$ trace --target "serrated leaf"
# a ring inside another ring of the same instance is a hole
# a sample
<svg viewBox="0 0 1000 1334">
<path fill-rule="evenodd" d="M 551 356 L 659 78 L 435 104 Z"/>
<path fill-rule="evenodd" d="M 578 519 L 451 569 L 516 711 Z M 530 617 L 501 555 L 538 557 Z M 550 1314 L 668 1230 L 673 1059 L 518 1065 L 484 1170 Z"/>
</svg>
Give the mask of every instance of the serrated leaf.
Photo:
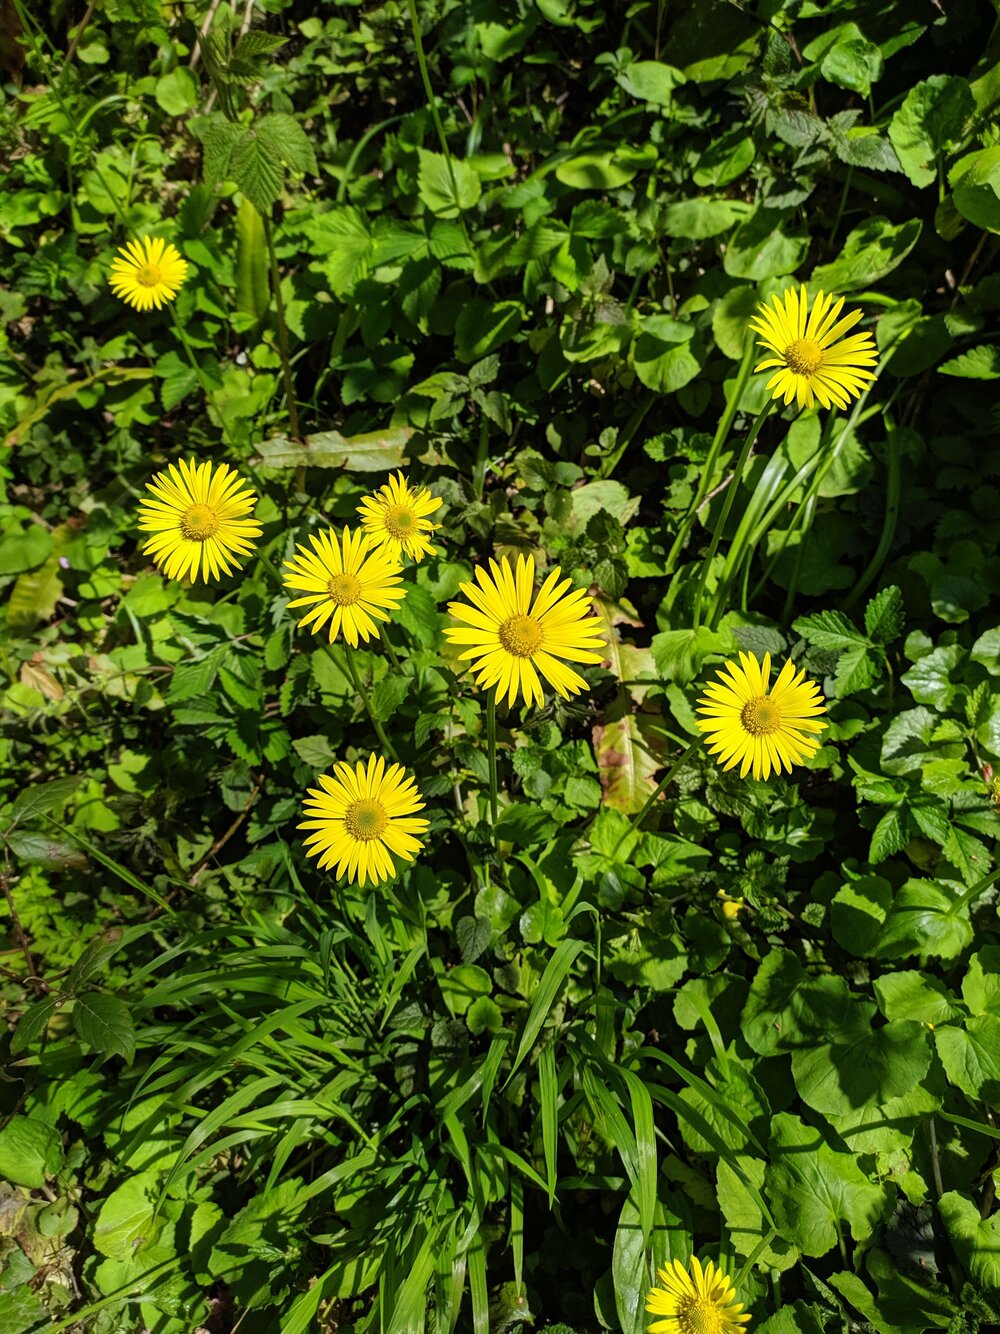
<svg viewBox="0 0 1000 1334">
<path fill-rule="evenodd" d="M 800 617 L 793 624 L 793 629 L 810 643 L 820 648 L 833 651 L 851 648 L 858 646 L 867 647 L 868 640 L 842 613 L 831 610 Z"/>
<path fill-rule="evenodd" d="M 874 864 L 878 864 L 902 849 L 910 839 L 909 825 L 905 811 L 893 809 L 884 814 L 873 832 L 869 853 L 869 860 Z"/>
<path fill-rule="evenodd" d="M 991 380 L 1000 379 L 1000 344 L 983 344 L 972 348 L 941 364 L 938 368 L 940 374 L 956 377 L 983 380 Z"/>
<path fill-rule="evenodd" d="M 234 147 L 246 134 L 245 127 L 229 120 L 224 116 L 218 113 L 202 125 L 198 133 L 203 146 L 203 175 L 207 184 L 213 185 L 227 176 Z"/>
<path fill-rule="evenodd" d="M 239 36 L 233 49 L 233 57 L 240 60 L 250 60 L 260 56 L 272 54 L 285 45 L 288 39 L 282 35 L 268 33 L 258 29 L 253 29 Z"/>
<path fill-rule="evenodd" d="M 133 1022 L 127 1007 L 118 997 L 92 992 L 76 997 L 73 1008 L 74 1025 L 80 1037 L 96 1051 L 110 1055 L 120 1055 L 130 1064 L 135 1054 L 135 1039 Z"/>
<path fill-rule="evenodd" d="M 438 218 L 454 218 L 475 206 L 481 195 L 481 183 L 477 171 L 465 162 L 423 149 L 419 149 L 418 192 L 422 202 Z"/>
<path fill-rule="evenodd" d="M 49 996 L 30 1006 L 22 1015 L 11 1041 L 11 1053 L 17 1054 L 24 1050 L 44 1032 L 49 1020 L 60 1006 L 59 996 Z"/>
<path fill-rule="evenodd" d="M 315 174 L 318 170 L 312 142 L 297 119 L 288 113 L 270 112 L 254 122 L 254 129 L 261 143 L 265 145 L 273 158 L 294 171 L 303 174 Z"/>
<path fill-rule="evenodd" d="M 868 636 L 875 644 L 887 644 L 901 634 L 905 620 L 905 615 L 901 590 L 896 585 L 891 585 L 879 591 L 869 602 L 865 610 L 865 625 Z"/>
<path fill-rule="evenodd" d="M 273 205 L 280 196 L 284 181 L 284 167 L 280 156 L 269 142 L 254 130 L 244 130 L 240 138 L 233 144 L 228 163 L 227 175 L 235 182 L 241 192 L 263 217 L 269 217 Z"/>
</svg>

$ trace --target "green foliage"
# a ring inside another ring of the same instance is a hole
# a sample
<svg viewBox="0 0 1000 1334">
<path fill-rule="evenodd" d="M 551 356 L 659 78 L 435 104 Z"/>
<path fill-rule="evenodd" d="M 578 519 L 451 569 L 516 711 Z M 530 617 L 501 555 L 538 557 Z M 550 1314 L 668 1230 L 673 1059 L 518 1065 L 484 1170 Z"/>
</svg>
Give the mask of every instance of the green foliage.
<svg viewBox="0 0 1000 1334">
<path fill-rule="evenodd" d="M 1000 1311 L 994 1183 L 1000 1091 L 1000 946 L 995 885 L 1000 753 L 999 517 L 993 384 L 1000 375 L 998 47 L 989 6 L 740 4 L 432 3 L 395 3 L 254 9 L 105 0 L 67 41 L 64 8 L 15 4 L 4 45 L 0 490 L 0 826 L 7 1054 L 0 1133 L 0 1329 L 101 1334 L 358 1330 L 641 1331 L 655 1267 L 696 1254 L 723 1263 L 762 1334 L 996 1329 Z M 318 527 L 354 523 L 361 498 L 399 469 L 442 499 L 436 556 L 406 568 L 406 599 L 380 642 L 354 655 L 370 715 L 341 657 L 307 634 L 261 562 L 209 588 L 166 581 L 140 549 L 135 507 L 154 471 L 190 457 L 229 462 L 254 481 L 265 556 L 277 567 Z M 491 822 L 485 701 L 442 636 L 449 603 L 478 562 L 528 550 L 589 592 L 609 645 L 578 696 L 498 711 L 499 812 Z M 377 721 L 417 779 L 431 824 L 423 853 L 383 887 L 364 891 L 317 871 L 295 826 L 315 775 L 378 749 Z M 881 352 L 877 385 L 841 414 L 774 406 L 739 477 L 735 460 L 767 398 L 746 324 L 761 302 L 801 281 L 856 303 Z M 697 695 L 739 652 L 795 661 L 828 701 L 820 750 L 790 775 L 740 780 L 697 745 Z M 114 249 L 137 234 L 169 237 L 191 266 L 171 311 L 137 315 L 108 292 Z"/>
</svg>

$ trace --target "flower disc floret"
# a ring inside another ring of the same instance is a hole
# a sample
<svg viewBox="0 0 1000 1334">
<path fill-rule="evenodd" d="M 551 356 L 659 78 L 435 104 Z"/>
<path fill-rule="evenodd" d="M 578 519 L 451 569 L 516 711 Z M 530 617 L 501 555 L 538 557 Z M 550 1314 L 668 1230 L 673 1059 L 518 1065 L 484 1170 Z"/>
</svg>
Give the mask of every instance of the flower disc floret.
<svg viewBox="0 0 1000 1334">
<path fill-rule="evenodd" d="M 194 460 L 182 460 L 155 475 L 147 487 L 153 498 L 144 498 L 139 507 L 138 528 L 149 535 L 142 548 L 170 579 L 208 580 L 241 568 L 238 558 L 252 554 L 262 529 L 250 516 L 257 499 L 243 478 L 228 465 L 197 464 Z"/>
<path fill-rule="evenodd" d="M 767 653 L 760 664 L 753 654 L 740 653 L 740 665 L 730 661 L 714 681 L 709 684 L 698 702 L 698 728 L 708 734 L 709 750 L 726 770 L 739 766 L 741 779 L 752 771 L 753 777 L 765 779 L 809 758 L 820 747 L 815 735 L 828 725 L 817 717 L 826 711 L 818 685 L 805 679 L 804 669 L 797 673 L 791 660 L 785 663 L 772 688 L 770 684 L 771 660 Z"/>
<path fill-rule="evenodd" d="M 368 535 L 345 526 L 340 536 L 332 529 L 310 536 L 311 549 L 299 543 L 296 556 L 285 562 L 284 584 L 289 588 L 305 594 L 287 604 L 292 608 L 309 607 L 298 624 L 318 633 L 326 627 L 330 643 L 341 634 L 351 647 L 380 637 L 379 624 L 388 622 L 404 596 L 398 559 L 384 546 L 372 550 Z"/>
<path fill-rule="evenodd" d="M 159 309 L 174 299 L 186 278 L 189 266 L 173 244 L 168 243 L 162 238 L 145 236 L 140 240 L 132 240 L 119 249 L 111 265 L 110 285 L 115 295 L 143 313 L 154 308 Z"/>
<path fill-rule="evenodd" d="M 851 398 L 858 398 L 876 378 L 873 368 L 877 363 L 877 348 L 870 332 L 849 333 L 863 316 L 858 308 L 841 317 L 845 300 L 819 291 L 810 309 L 806 286 L 796 291 L 792 287 L 761 306 L 750 323 L 762 346 L 772 354 L 757 364 L 755 371 L 774 370 L 767 384 L 773 399 L 783 399 L 786 406 L 797 400 L 799 408 L 811 408 L 817 400 L 823 408 L 846 408 Z"/>
<path fill-rule="evenodd" d="M 297 827 L 311 831 L 305 841 L 308 855 L 317 857 L 319 866 L 360 885 L 380 883 L 396 875 L 396 861 L 412 861 L 423 845 L 419 836 L 427 831 L 429 820 L 415 815 L 425 807 L 414 781 L 398 763 L 387 767 L 384 759 L 371 754 L 366 764 L 360 760 L 353 766 L 337 762 L 332 775 L 319 775 L 317 788 L 308 790 L 303 812 L 307 818 Z"/>
<path fill-rule="evenodd" d="M 570 592 L 571 580 L 561 580 L 561 570 L 556 566 L 534 597 L 535 565 L 532 557 L 519 556 L 514 569 L 506 557 L 475 569 L 475 583 L 462 583 L 461 590 L 470 605 L 457 601 L 449 604 L 449 613 L 464 624 L 444 631 L 450 642 L 463 648 L 460 659 L 471 660 L 477 684 L 513 704 L 520 695 L 527 702 L 544 703 L 540 675 L 564 698 L 586 689 L 587 683 L 567 662 L 596 664 L 604 659 L 605 640 L 598 630 L 602 620 L 591 613 L 588 594 L 583 588 Z"/>
<path fill-rule="evenodd" d="M 750 1320 L 749 1314 L 744 1312 L 731 1279 L 711 1259 L 703 1265 L 693 1256 L 687 1269 L 676 1259 L 657 1271 L 657 1285 L 647 1294 L 646 1311 L 656 1317 L 648 1327 L 650 1334 L 742 1334 Z"/>
<path fill-rule="evenodd" d="M 433 496 L 423 487 L 412 488 L 400 471 L 386 484 L 362 501 L 357 511 L 361 519 L 362 528 L 374 546 L 384 545 L 399 560 L 405 555 L 418 562 L 426 555 L 435 555 L 437 550 L 428 539 L 440 527 L 428 518 L 443 505 L 441 499 Z"/>
</svg>

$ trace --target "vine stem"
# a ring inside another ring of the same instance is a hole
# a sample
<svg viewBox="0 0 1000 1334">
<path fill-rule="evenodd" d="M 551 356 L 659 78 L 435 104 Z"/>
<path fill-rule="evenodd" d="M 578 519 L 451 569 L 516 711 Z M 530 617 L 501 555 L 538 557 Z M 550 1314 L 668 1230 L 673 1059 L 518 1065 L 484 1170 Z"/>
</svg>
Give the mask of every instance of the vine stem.
<svg viewBox="0 0 1000 1334">
<path fill-rule="evenodd" d="M 349 673 L 356 690 L 363 702 L 374 730 L 387 755 L 398 764 L 399 758 L 392 744 L 389 740 L 380 721 L 375 714 L 369 694 L 356 667 L 351 646 L 345 641 L 343 645 L 345 659 Z M 330 644 L 325 644 L 324 648 L 328 653 L 332 660 L 337 661 Z"/>
<path fill-rule="evenodd" d="M 497 764 L 496 725 L 496 700 L 495 693 L 491 690 L 487 697 L 487 736 L 491 826 L 495 827 L 498 820 L 498 787 Z"/>
<path fill-rule="evenodd" d="M 274 291 L 279 337 L 279 353 L 282 365 L 291 435 L 296 440 L 301 440 L 297 406 L 290 362 L 288 335 L 284 303 L 281 288 L 281 283 L 273 237 L 273 229 L 270 217 L 262 217 L 270 265 L 272 285 Z"/>
<path fill-rule="evenodd" d="M 722 511 L 712 537 L 709 550 L 702 563 L 695 596 L 693 619 L 693 626 L 697 630 L 701 619 L 701 608 L 708 572 L 712 564 L 733 505 L 748 458 L 762 426 L 774 406 L 775 399 L 769 398 L 755 420 L 748 433 L 724 497 Z"/>
</svg>

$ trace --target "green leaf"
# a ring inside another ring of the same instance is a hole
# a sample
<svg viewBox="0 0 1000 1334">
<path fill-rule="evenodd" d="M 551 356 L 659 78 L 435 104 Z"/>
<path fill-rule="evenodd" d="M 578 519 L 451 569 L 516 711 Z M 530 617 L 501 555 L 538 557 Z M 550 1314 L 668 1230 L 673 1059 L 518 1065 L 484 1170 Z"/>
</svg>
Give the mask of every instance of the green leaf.
<svg viewBox="0 0 1000 1334">
<path fill-rule="evenodd" d="M 958 356 L 943 363 L 938 367 L 939 373 L 953 377 L 983 380 L 991 380 L 1000 379 L 1000 344 L 982 344 L 969 349 Z"/>
<path fill-rule="evenodd" d="M 155 1242 L 163 1225 L 163 1218 L 157 1219 L 154 1208 L 159 1195 L 161 1176 L 157 1171 L 147 1171 L 131 1177 L 104 1199 L 99 1211 L 92 1235 L 93 1244 L 99 1253 L 113 1259 L 123 1261 L 131 1260 L 137 1253 L 152 1246 Z"/>
<path fill-rule="evenodd" d="M 779 1113 L 771 1120 L 771 1161 L 765 1173 L 765 1188 L 780 1235 L 808 1256 L 821 1257 L 834 1247 L 845 1223 L 856 1241 L 864 1241 L 886 1212 L 892 1196 L 886 1188 L 872 1185 L 858 1166 L 853 1155 L 833 1149 L 821 1133 L 789 1113 Z"/>
<path fill-rule="evenodd" d="M 98 1052 L 111 1055 L 120 1055 L 130 1064 L 135 1054 L 134 1027 L 130 1013 L 124 1003 L 117 997 L 93 993 L 76 996 L 73 1008 L 74 1025 L 81 1039 Z"/>
<path fill-rule="evenodd" d="M 295 173 L 315 175 L 318 170 L 315 154 L 310 138 L 295 117 L 286 113 L 270 112 L 255 121 L 253 127 L 259 141 L 274 159 Z"/>
<path fill-rule="evenodd" d="M 178 117 L 185 115 L 196 106 L 198 95 L 198 83 L 192 71 L 185 66 L 179 66 L 171 72 L 157 79 L 154 94 L 157 104 L 171 116 Z"/>
<path fill-rule="evenodd" d="M 762 1265 L 781 1271 L 787 1270 L 800 1259 L 799 1251 L 792 1243 L 774 1235 L 759 1204 L 744 1182 L 744 1178 L 749 1179 L 760 1195 L 764 1185 L 765 1162 L 745 1155 L 732 1155 L 732 1162 L 720 1157 L 716 1170 L 716 1189 L 719 1206 L 735 1251 L 746 1258 L 753 1254 Z M 758 1249 L 762 1241 L 766 1243 L 762 1249 Z"/>
<path fill-rule="evenodd" d="M 387 674 L 371 692 L 372 708 L 375 715 L 380 721 L 385 721 L 393 716 L 409 693 L 412 683 L 411 678 L 395 674 Z"/>
<path fill-rule="evenodd" d="M 608 151 L 591 151 L 575 155 L 557 166 L 555 174 L 560 183 L 572 189 L 591 189 L 604 191 L 617 188 L 630 182 L 639 170 L 653 168 L 658 154 L 652 144 L 644 149 L 636 149 L 624 144 L 616 149 Z"/>
<path fill-rule="evenodd" d="M 756 153 L 753 139 L 747 135 L 742 127 L 737 127 L 713 139 L 700 157 L 693 174 L 693 182 L 701 188 L 726 186 L 744 174 L 753 161 Z"/>
<path fill-rule="evenodd" d="M 865 625 L 869 639 L 875 644 L 887 644 L 896 638 L 901 634 L 905 621 L 905 615 L 901 591 L 896 585 L 891 585 L 879 591 L 869 602 L 865 610 Z"/>
<path fill-rule="evenodd" d="M 347 438 L 335 430 L 306 437 L 304 443 L 276 435 L 258 445 L 257 461 L 264 466 L 274 468 L 294 468 L 299 466 L 342 469 L 361 473 L 390 471 L 404 466 L 404 447 L 413 433 L 409 427 L 398 427 Z"/>
<path fill-rule="evenodd" d="M 939 1025 L 948 1023 L 963 1012 L 941 980 L 916 970 L 900 970 L 875 979 L 873 985 L 880 1009 L 889 1020 L 915 1020 L 921 1023 Z"/>
<path fill-rule="evenodd" d="M 973 1016 L 988 1013 L 1000 1015 L 1000 946 L 993 944 L 983 945 L 970 959 L 968 969 L 962 982 L 962 996 Z"/>
<path fill-rule="evenodd" d="M 455 342 L 458 358 L 468 364 L 486 356 L 515 336 L 524 319 L 524 308 L 520 303 L 513 301 L 491 302 L 479 298 L 475 298 L 464 305 L 455 325 Z"/>
<path fill-rule="evenodd" d="M 52 1015 L 57 1012 L 61 1004 L 59 995 L 47 997 L 28 1007 L 21 1016 L 11 1042 L 11 1053 L 17 1054 L 24 1050 L 43 1034 Z"/>
<path fill-rule="evenodd" d="M 549 812 L 535 805 L 521 802 L 516 802 L 503 810 L 495 827 L 496 837 L 505 842 L 512 842 L 521 847 L 530 847 L 535 844 L 544 842 L 556 831 L 556 824 Z"/>
<path fill-rule="evenodd" d="M 63 1150 L 61 1138 L 53 1126 L 44 1121 L 15 1114 L 0 1131 L 0 1177 L 14 1184 L 33 1190 L 42 1189 L 46 1183 L 46 1179 L 56 1174 L 63 1165 Z"/>
<path fill-rule="evenodd" d="M 663 225 L 670 236 L 700 240 L 709 238 L 727 231 L 747 215 L 749 208 L 743 201 L 703 198 L 675 202 L 666 207 L 663 217 Z"/>
<path fill-rule="evenodd" d="M 793 629 L 810 643 L 819 648 L 833 651 L 853 648 L 857 646 L 867 647 L 869 641 L 842 613 L 830 610 L 800 617 L 793 623 Z"/>
<path fill-rule="evenodd" d="M 233 145 L 229 158 L 227 172 L 242 193 L 263 217 L 269 217 L 273 205 L 280 196 L 284 181 L 284 168 L 280 157 L 266 139 L 252 129 L 247 129 Z"/>
<path fill-rule="evenodd" d="M 730 239 L 723 261 L 724 270 L 729 276 L 758 282 L 764 279 L 793 273 L 804 259 L 808 244 L 808 235 L 798 231 L 784 230 L 784 224 L 792 218 L 790 211 L 771 210 L 761 207 L 738 227 Z"/>
<path fill-rule="evenodd" d="M 958 910 L 958 896 L 961 886 L 949 891 L 934 881 L 909 879 L 898 890 L 875 952 L 876 957 L 894 959 L 910 957 L 953 959 L 972 942 L 973 929 L 968 917 L 968 908 Z"/>
<path fill-rule="evenodd" d="M 646 1327 L 645 1299 L 652 1283 L 646 1256 L 646 1247 L 633 1188 L 622 1208 L 615 1234 L 612 1256 L 612 1269 L 616 1306 L 620 1328 L 624 1334 L 642 1334 Z"/>
<path fill-rule="evenodd" d="M 633 356 L 636 373 L 643 384 L 659 393 L 674 393 L 689 383 L 700 373 L 706 358 L 706 353 L 693 325 L 667 316 L 650 316 L 642 321 L 642 331 L 635 344 Z"/>
<path fill-rule="evenodd" d="M 909 91 L 902 105 L 893 115 L 889 128 L 889 136 L 904 170 L 913 185 L 928 186 L 936 179 L 938 159 L 961 139 L 968 123 L 975 111 L 974 99 L 966 79 L 951 75 L 936 75 L 915 85 Z"/>
<path fill-rule="evenodd" d="M 831 928 L 834 939 L 849 953 L 858 957 L 869 957 L 880 934 L 892 902 L 892 888 L 888 881 L 877 875 L 863 875 L 841 887 L 830 905 Z"/>
<path fill-rule="evenodd" d="M 22 574 L 16 580 L 7 602 L 6 627 L 8 632 L 15 635 L 30 633 L 42 621 L 48 619 L 52 615 L 63 592 L 59 553 L 53 552 L 37 570 Z"/>
<path fill-rule="evenodd" d="M 481 197 L 481 182 L 476 170 L 465 162 L 420 148 L 418 152 L 419 163 L 418 178 L 418 193 L 421 200 L 431 213 L 438 218 L 454 218 L 474 207 Z"/>
<path fill-rule="evenodd" d="M 978 637 L 972 647 L 970 654 L 971 660 L 983 666 L 991 676 L 1000 675 L 1000 628 L 988 630 Z"/>
<path fill-rule="evenodd" d="M 845 980 L 829 975 L 810 976 L 790 950 L 772 949 L 763 959 L 753 978 L 741 1021 L 741 1030 L 750 1047 L 759 1054 L 767 1056 L 821 1040 L 830 1030 L 847 1022 L 853 1004 Z"/>
<path fill-rule="evenodd" d="M 950 675 L 957 670 L 965 655 L 964 650 L 959 646 L 953 644 L 939 647 L 924 655 L 900 678 L 918 703 L 932 706 L 940 712 L 945 712 L 951 704 L 956 693 L 956 687 L 951 684 Z"/>
<path fill-rule="evenodd" d="M 97 975 L 105 970 L 110 960 L 122 947 L 124 940 L 124 928 L 117 927 L 105 930 L 88 945 L 74 965 L 64 983 L 64 990 L 72 994 L 92 981 Z"/>
<path fill-rule="evenodd" d="M 239 311 L 257 322 L 263 319 L 270 305 L 269 262 L 263 221 L 259 213 L 247 199 L 240 202 L 236 217 L 237 260 L 236 271 L 236 304 Z"/>
<path fill-rule="evenodd" d="M 593 728 L 593 742 L 606 804 L 611 808 L 631 815 L 639 811 L 656 788 L 655 774 L 662 766 L 659 758 L 651 752 L 649 741 L 643 735 L 640 722 L 632 711 L 628 696 L 615 701 L 605 714 L 603 721 Z"/>
<path fill-rule="evenodd" d="M 795 1051 L 792 1055 L 792 1073 L 800 1096 L 807 1105 L 820 1112 L 845 1116 L 872 1103 L 881 1105 L 901 1096 L 921 1082 L 929 1069 L 932 1054 L 927 1039 L 927 1029 L 915 1020 L 898 1020 L 864 1032 L 861 1028 L 838 1034 L 835 1040 Z"/>
<path fill-rule="evenodd" d="M 203 175 L 207 184 L 213 185 L 228 175 L 230 162 L 235 145 L 243 139 L 246 133 L 245 127 L 229 120 L 219 112 L 202 122 L 196 132 L 203 145 Z"/>
<path fill-rule="evenodd" d="M 634 61 L 616 75 L 617 83 L 630 95 L 642 101 L 664 107 L 671 105 L 675 88 L 686 82 L 685 75 L 678 69 L 658 61 Z"/>
<path fill-rule="evenodd" d="M 990 1292 L 1000 1291 L 1000 1213 L 983 1220 L 978 1207 L 973 1201 L 956 1191 L 950 1191 L 941 1196 L 936 1207 L 961 1264 L 973 1282 Z"/>
<path fill-rule="evenodd" d="M 690 629 L 660 632 L 653 637 L 651 647 L 654 662 L 657 670 L 663 678 L 679 685 L 687 685 L 697 677 L 706 658 L 712 655 L 726 653 L 729 649 L 727 638 L 701 625 L 696 629 Z"/>
<path fill-rule="evenodd" d="M 948 1026 L 937 1029 L 935 1033 L 938 1053 L 950 1081 L 974 1100 L 994 1106 L 1000 1097 L 1000 1015 L 985 1013 L 968 1019 L 963 1026 Z"/>
<path fill-rule="evenodd" d="M 899 266 L 916 245 L 921 233 L 921 221 L 914 219 L 894 226 L 885 217 L 877 216 L 868 219 L 848 235 L 836 260 L 813 270 L 811 282 L 824 290 L 845 293 L 871 287 Z"/>
</svg>

